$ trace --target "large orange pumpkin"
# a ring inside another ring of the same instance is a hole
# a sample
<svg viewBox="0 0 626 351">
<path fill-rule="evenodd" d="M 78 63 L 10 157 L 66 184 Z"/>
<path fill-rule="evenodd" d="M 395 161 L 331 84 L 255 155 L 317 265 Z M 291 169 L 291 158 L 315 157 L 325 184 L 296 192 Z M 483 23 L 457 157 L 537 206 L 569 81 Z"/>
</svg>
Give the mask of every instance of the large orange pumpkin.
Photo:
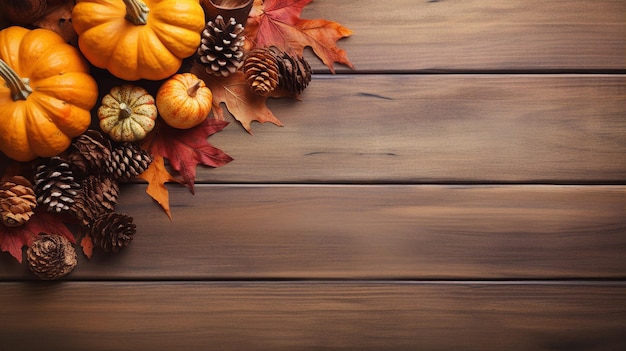
<svg viewBox="0 0 626 351">
<path fill-rule="evenodd" d="M 106 69 L 117 77 L 130 81 L 142 79 L 161 80 L 173 75 L 180 68 L 183 59 L 192 55 L 200 44 L 200 35 L 205 25 L 204 11 L 197 0 L 78 0 L 72 12 L 72 21 L 75 29 L 79 36 L 78 44 L 80 49 L 87 59 L 95 66 Z"/>
<path fill-rule="evenodd" d="M 45 29 L 29 30 L 23 27 L 13 26 L 0 31 L 0 150 L 12 159 L 19 161 L 29 161 L 38 157 L 50 157 L 62 152 L 71 144 L 71 139 L 83 133 L 91 123 L 91 110 L 97 101 L 98 89 L 96 82 L 89 73 L 89 67 L 76 48 L 66 43 L 62 37 L 55 32 Z"/>
</svg>

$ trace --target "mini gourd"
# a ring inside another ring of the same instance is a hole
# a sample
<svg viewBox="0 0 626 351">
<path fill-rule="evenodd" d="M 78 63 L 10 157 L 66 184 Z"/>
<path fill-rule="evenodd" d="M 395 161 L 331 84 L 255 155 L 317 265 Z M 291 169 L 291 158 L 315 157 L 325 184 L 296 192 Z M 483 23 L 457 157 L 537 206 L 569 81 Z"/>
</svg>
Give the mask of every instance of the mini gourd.
<svg viewBox="0 0 626 351">
<path fill-rule="evenodd" d="M 76 48 L 66 43 L 60 35 L 47 29 L 38 29 L 30 30 L 16 25 L 0 30 L 0 150 L 9 157 L 15 160 L 25 162 L 40 157 L 51 157 L 63 152 L 71 143 L 72 138 L 80 135 L 87 129 L 91 121 L 90 111 L 98 100 L 98 88 L 96 82 L 89 73 L 89 68 Z"/>
<path fill-rule="evenodd" d="M 116 77 L 129 81 L 142 79 L 161 80 L 175 74 L 182 64 L 182 60 L 194 54 L 200 43 L 200 34 L 205 24 L 204 11 L 197 0 L 121 0 L 117 1 L 103 0 L 77 0 L 72 13 L 72 21 L 78 36 L 78 45 L 87 60 L 97 67 L 106 69 Z"/>
<path fill-rule="evenodd" d="M 212 107 L 212 93 L 203 80 L 199 79 L 194 73 L 181 73 L 173 76 L 164 82 L 159 89 L 156 96 L 156 103 L 160 115 L 165 122 L 172 127 L 180 129 L 188 129 L 196 126 L 202 123 L 208 116 Z"/>
<path fill-rule="evenodd" d="M 109 93 L 103 97 L 102 104 L 98 109 L 97 113 L 100 121 L 99 124 L 102 131 L 108 134 L 114 141 L 123 142 L 130 142 L 142 140 L 154 128 L 157 115 L 157 109 L 154 98 L 142 87 L 130 84 L 123 84 L 125 85 L 113 87 Z"/>
</svg>

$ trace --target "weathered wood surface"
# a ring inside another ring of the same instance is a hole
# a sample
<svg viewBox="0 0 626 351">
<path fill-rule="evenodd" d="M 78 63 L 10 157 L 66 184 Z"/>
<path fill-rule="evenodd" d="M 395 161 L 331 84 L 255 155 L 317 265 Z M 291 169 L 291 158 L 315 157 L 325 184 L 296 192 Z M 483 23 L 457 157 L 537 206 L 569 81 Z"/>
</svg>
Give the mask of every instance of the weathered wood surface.
<svg viewBox="0 0 626 351">
<path fill-rule="evenodd" d="M 199 169 L 195 196 L 179 185 L 169 184 L 174 219 L 172 223 L 144 193 L 145 184 L 123 186 L 119 210 L 133 215 L 139 231 L 131 245 L 116 256 L 97 253 L 90 262 L 81 257 L 78 268 L 62 283 L 32 283 L 29 271 L 6 254 L 0 255 L 0 349 L 14 350 L 62 349 L 119 350 L 321 350 L 357 349 L 372 350 L 622 350 L 626 348 L 626 40 L 626 2 L 619 0 L 526 1 L 444 0 L 337 1 L 316 0 L 306 7 L 302 17 L 335 20 L 355 31 L 353 36 L 340 42 L 357 70 L 338 66 L 334 76 L 307 52 L 316 73 L 301 102 L 271 99 L 269 105 L 285 127 L 253 124 L 254 135 L 249 135 L 235 122 L 208 140 L 236 159 L 222 169 Z"/>
<path fill-rule="evenodd" d="M 198 180 L 212 182 L 452 182 L 578 182 L 622 182 L 626 176 L 626 75 L 336 75 L 314 80 L 300 102 L 286 100 L 272 101 L 271 107 L 285 127 L 279 128 L 271 124 L 253 124 L 253 136 L 247 135 L 236 121 L 208 140 L 231 156 L 236 160 L 218 169 L 198 169 Z"/>
<path fill-rule="evenodd" d="M 324 18 L 337 21 L 354 31 L 354 35 L 340 43 L 358 70 L 379 72 L 386 71 L 448 71 L 452 70 L 519 71 L 555 70 L 559 71 L 582 70 L 626 70 L 626 2 L 621 0 L 519 1 L 452 0 L 430 1 L 426 0 L 350 1 L 316 0 L 303 13 L 304 18 Z M 315 60 L 311 60 L 317 71 L 327 70 Z M 336 66 L 339 71 L 345 71 L 344 66 Z"/>
<path fill-rule="evenodd" d="M 244 282 L 162 282 L 158 283 L 82 282 L 83 283 L 47 284 L 0 283 L 0 298 L 3 302 L 0 330 L 4 350 L 41 350 L 53 345 L 63 350 L 251 350 L 481 350 L 575 350 L 622 351 L 626 346 L 626 297 L 624 284 L 574 283 L 475 283 L 471 282 L 441 283 L 280 282 L 266 283 Z"/>
<path fill-rule="evenodd" d="M 113 257 L 97 253 L 91 261 L 82 260 L 69 279 L 194 279 L 428 279 L 571 279 L 626 278 L 626 218 L 625 214 L 626 192 L 623 186 L 368 186 L 239 186 L 233 185 L 199 186 L 195 195 L 180 186 L 170 186 L 173 222 L 143 193 L 144 186 L 123 187 L 119 210 L 133 216 L 138 226 L 136 238 L 128 248 Z M 4 278 L 33 278 L 8 256 L 0 270 Z"/>
</svg>

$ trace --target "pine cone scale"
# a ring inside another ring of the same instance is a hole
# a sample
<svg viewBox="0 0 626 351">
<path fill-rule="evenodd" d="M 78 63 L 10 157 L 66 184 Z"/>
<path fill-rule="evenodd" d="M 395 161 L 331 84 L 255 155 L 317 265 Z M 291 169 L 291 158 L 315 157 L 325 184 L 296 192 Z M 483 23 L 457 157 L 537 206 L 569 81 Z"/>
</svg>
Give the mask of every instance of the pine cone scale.
<svg viewBox="0 0 626 351">
<path fill-rule="evenodd" d="M 29 267 L 34 274 L 43 279 L 51 280 L 61 278 L 73 270 L 77 263 L 76 251 L 71 243 L 66 237 L 58 235 L 50 235 L 41 233 L 39 237 L 31 244 L 27 250 L 27 259 Z"/>
<path fill-rule="evenodd" d="M 21 176 L 14 176 L 0 184 L 0 218 L 3 224 L 8 227 L 15 227 L 25 224 L 32 216 L 37 205 L 36 197 L 30 181 Z"/>
<path fill-rule="evenodd" d="M 36 167 L 34 191 L 37 197 L 37 202 L 46 206 L 47 212 L 64 212 L 68 210 L 72 204 L 80 186 L 75 180 L 70 166 L 68 162 L 57 156 L 54 156 Z"/>
<path fill-rule="evenodd" d="M 233 73 L 240 67 L 242 63 L 244 39 L 244 27 L 233 18 L 225 21 L 223 17 L 218 15 L 215 20 L 207 22 L 206 26 L 201 35 L 202 36 L 201 43 L 197 51 L 199 61 L 207 65 L 206 70 L 207 73 L 225 77 Z"/>
</svg>

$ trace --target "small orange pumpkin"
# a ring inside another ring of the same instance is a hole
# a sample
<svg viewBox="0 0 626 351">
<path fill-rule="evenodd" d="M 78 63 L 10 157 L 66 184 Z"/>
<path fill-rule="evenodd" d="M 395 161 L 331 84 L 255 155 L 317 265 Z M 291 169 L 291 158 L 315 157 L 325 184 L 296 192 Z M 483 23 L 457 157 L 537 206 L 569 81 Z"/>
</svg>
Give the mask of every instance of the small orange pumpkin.
<svg viewBox="0 0 626 351">
<path fill-rule="evenodd" d="M 89 68 L 76 48 L 66 43 L 60 35 L 47 29 L 39 29 L 29 30 L 22 27 L 14 26 L 0 30 L 0 150 L 12 159 L 25 162 L 40 157 L 51 157 L 64 151 L 70 144 L 72 139 L 85 131 L 91 123 L 91 110 L 98 100 L 98 88 L 96 82 L 89 73 Z"/>
<path fill-rule="evenodd" d="M 189 129 L 202 123 L 208 116 L 212 107 L 212 93 L 203 80 L 198 78 L 194 73 L 181 73 L 173 76 L 162 84 L 157 93 L 156 98 L 156 103 L 159 113 L 164 121 L 169 125 L 175 128 L 182 129 Z"/>
</svg>

